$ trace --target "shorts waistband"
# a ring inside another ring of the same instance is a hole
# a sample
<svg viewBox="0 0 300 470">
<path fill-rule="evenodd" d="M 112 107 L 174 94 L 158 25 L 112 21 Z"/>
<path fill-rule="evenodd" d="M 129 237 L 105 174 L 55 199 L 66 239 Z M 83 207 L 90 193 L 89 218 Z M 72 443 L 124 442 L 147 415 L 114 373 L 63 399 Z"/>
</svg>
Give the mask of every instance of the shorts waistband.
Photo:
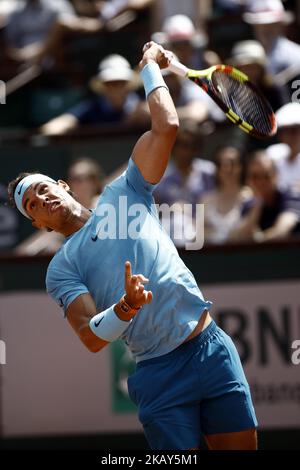
<svg viewBox="0 0 300 470">
<path fill-rule="evenodd" d="M 194 344 L 201 345 L 205 342 L 206 342 L 208 338 L 212 336 L 217 330 L 217 325 L 214 320 L 211 320 L 211 321 L 207 327 L 197 335 L 185 343 L 182 344 L 176 349 L 181 348 L 185 345 L 190 345 Z"/>
<path fill-rule="evenodd" d="M 167 360 L 171 355 L 175 355 L 185 349 L 187 350 L 197 345 L 198 347 L 204 343 L 216 332 L 218 327 L 214 320 L 212 320 L 207 327 L 196 336 L 188 341 L 182 343 L 178 347 L 166 354 L 156 357 L 148 359 L 143 360 L 137 363 L 137 369 L 146 365 L 154 363 L 158 363 Z"/>
</svg>

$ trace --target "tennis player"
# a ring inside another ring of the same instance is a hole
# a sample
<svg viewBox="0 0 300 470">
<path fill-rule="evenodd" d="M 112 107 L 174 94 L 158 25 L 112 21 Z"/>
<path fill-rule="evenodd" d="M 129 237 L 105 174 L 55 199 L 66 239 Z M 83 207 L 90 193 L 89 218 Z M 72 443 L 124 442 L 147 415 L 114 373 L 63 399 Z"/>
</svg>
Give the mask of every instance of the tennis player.
<svg viewBox="0 0 300 470">
<path fill-rule="evenodd" d="M 129 395 L 138 407 L 140 420 L 151 449 L 190 449 L 199 447 L 200 436 L 204 435 L 210 449 L 255 449 L 257 423 L 249 389 L 238 354 L 230 338 L 218 327 L 209 314 L 210 301 L 205 301 L 192 274 L 183 263 L 171 241 L 160 225 L 152 195 L 153 190 L 164 174 L 178 127 L 178 116 L 160 70 L 169 65 L 172 54 L 151 41 L 144 46 L 140 69 L 152 117 L 152 128 L 139 139 L 135 146 L 126 171 L 104 189 L 94 212 L 84 207 L 70 194 L 68 184 L 61 180 L 56 181 L 43 174 L 22 174 L 9 184 L 9 193 L 18 209 L 37 228 L 57 231 L 65 235 L 65 242 L 49 264 L 46 280 L 47 291 L 64 310 L 66 318 L 84 344 L 93 352 L 97 352 L 116 339 L 122 338 L 130 349 L 137 363 L 136 371 L 128 380 Z M 142 214 L 135 228 L 139 227 L 138 237 L 132 229 L 132 214 L 136 214 L 137 207 Z M 124 212 L 124 199 L 127 203 L 129 218 Z"/>
</svg>

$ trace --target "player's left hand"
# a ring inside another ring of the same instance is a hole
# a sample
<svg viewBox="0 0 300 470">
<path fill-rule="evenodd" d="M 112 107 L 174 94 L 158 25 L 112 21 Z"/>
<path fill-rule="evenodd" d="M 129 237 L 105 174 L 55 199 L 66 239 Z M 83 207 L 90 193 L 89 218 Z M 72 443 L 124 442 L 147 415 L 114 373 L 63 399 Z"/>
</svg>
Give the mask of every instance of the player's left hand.
<svg viewBox="0 0 300 470">
<path fill-rule="evenodd" d="M 131 267 L 131 263 L 128 261 L 126 261 L 125 266 L 125 292 L 126 290 L 125 298 L 126 302 L 133 308 L 139 308 L 143 305 L 151 302 L 153 297 L 152 292 L 145 289 L 144 283 L 150 282 L 144 275 L 140 274 L 132 275 Z"/>
</svg>

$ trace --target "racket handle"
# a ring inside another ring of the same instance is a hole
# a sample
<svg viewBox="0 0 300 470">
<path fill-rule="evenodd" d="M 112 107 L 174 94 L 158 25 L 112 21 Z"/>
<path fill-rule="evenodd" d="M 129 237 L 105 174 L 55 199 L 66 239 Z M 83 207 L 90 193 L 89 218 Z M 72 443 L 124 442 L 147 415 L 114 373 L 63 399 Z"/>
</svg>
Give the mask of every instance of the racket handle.
<svg viewBox="0 0 300 470">
<path fill-rule="evenodd" d="M 186 77 L 189 70 L 186 66 L 179 62 L 175 60 L 172 60 L 168 68 L 170 71 L 183 77 Z"/>
</svg>

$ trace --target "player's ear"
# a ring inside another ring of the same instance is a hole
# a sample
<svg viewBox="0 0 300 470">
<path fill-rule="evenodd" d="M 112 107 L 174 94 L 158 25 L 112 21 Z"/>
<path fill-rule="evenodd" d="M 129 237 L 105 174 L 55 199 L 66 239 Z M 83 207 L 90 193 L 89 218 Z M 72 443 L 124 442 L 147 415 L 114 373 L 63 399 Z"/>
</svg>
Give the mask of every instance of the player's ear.
<svg viewBox="0 0 300 470">
<path fill-rule="evenodd" d="M 58 180 L 58 184 L 63 187 L 66 191 L 69 191 L 70 189 L 69 185 L 63 180 Z"/>
</svg>

